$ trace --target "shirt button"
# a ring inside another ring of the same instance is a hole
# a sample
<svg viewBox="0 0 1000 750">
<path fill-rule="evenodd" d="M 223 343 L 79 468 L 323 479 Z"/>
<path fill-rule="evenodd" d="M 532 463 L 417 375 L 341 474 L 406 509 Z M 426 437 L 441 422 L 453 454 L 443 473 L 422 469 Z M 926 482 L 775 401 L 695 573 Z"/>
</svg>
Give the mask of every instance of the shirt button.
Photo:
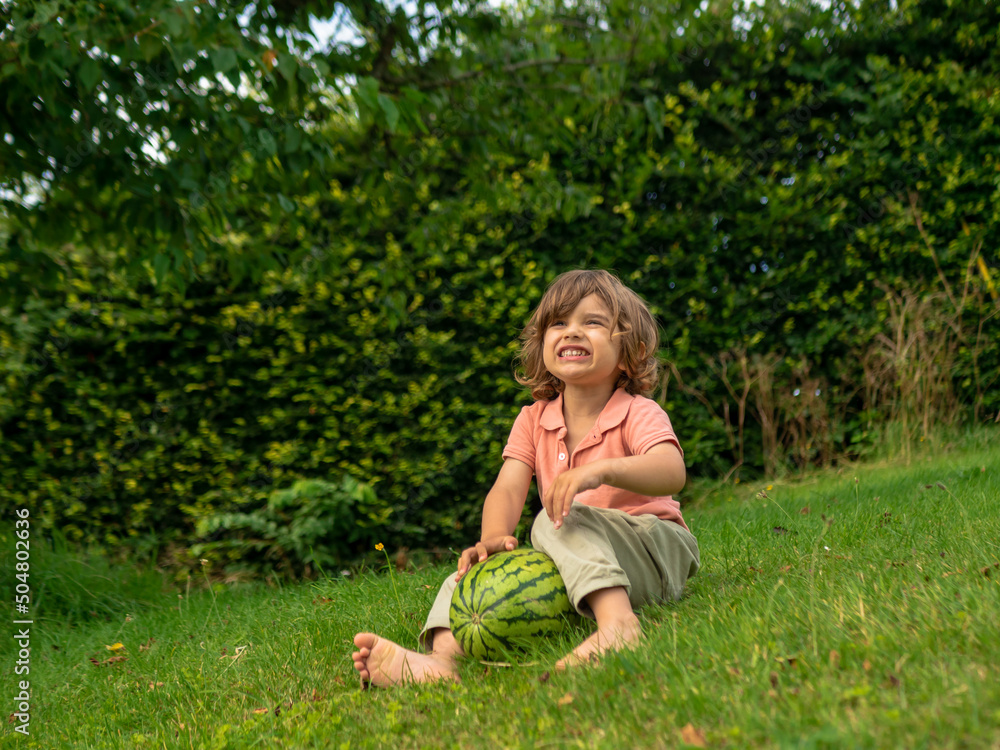
<svg viewBox="0 0 1000 750">
<path fill-rule="evenodd" d="M 562 461 L 566 459 L 566 454 L 561 452 L 558 457 L 558 460 Z"/>
</svg>

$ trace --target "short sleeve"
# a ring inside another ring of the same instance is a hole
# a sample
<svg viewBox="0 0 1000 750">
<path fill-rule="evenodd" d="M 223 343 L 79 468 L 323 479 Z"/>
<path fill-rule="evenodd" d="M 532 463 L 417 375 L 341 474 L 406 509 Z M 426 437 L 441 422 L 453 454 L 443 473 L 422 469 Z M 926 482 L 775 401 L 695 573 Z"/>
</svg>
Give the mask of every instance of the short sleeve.
<svg viewBox="0 0 1000 750">
<path fill-rule="evenodd" d="M 521 461 L 530 466 L 533 472 L 535 471 L 535 461 L 536 447 L 534 437 L 534 421 L 531 406 L 524 406 L 515 420 L 507 443 L 502 453 L 502 458 L 513 458 Z"/>
<path fill-rule="evenodd" d="M 659 404 L 649 398 L 636 398 L 631 405 L 623 429 L 624 442 L 633 455 L 641 455 L 660 442 L 669 442 L 677 446 L 683 457 L 683 451 L 667 414 Z"/>
</svg>

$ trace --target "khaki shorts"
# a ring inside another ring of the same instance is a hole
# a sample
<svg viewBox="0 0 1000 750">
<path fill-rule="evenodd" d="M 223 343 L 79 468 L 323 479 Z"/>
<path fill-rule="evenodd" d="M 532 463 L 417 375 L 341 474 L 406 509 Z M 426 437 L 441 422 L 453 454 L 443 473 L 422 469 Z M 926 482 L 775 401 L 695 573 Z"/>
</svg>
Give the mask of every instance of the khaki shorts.
<svg viewBox="0 0 1000 750">
<path fill-rule="evenodd" d="M 571 603 L 581 615 L 593 619 L 593 612 L 584 600 L 588 595 L 600 589 L 620 586 L 626 588 L 633 610 L 651 602 L 676 600 L 680 598 L 686 581 L 695 575 L 699 567 L 699 550 L 695 537 L 680 525 L 651 515 L 634 516 L 618 510 L 600 508 L 574 503 L 561 528 L 556 531 L 544 510 L 536 517 L 531 530 L 531 546 L 548 554 L 555 562 L 566 585 Z M 452 595 L 457 584 L 452 570 L 441 587 L 418 639 L 422 648 L 429 648 L 427 632 L 437 627 L 450 628 L 449 615 Z"/>
</svg>

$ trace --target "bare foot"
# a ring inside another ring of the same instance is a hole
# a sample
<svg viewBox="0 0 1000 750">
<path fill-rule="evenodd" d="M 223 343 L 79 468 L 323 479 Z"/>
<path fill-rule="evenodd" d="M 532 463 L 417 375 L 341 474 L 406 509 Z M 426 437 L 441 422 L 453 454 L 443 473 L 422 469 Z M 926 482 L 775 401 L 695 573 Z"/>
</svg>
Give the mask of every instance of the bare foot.
<svg viewBox="0 0 1000 750">
<path fill-rule="evenodd" d="M 556 669 L 561 670 L 571 666 L 582 664 L 593 663 L 602 652 L 609 651 L 615 651 L 635 646 L 640 640 L 642 636 L 641 626 L 637 617 L 630 613 L 630 615 L 600 627 L 596 631 L 556 664 Z"/>
<path fill-rule="evenodd" d="M 358 633 L 353 640 L 359 650 L 352 654 L 354 665 L 362 680 L 380 687 L 384 687 L 412 682 L 431 682 L 444 679 L 458 679 L 454 664 L 450 657 L 440 655 L 419 653 L 404 648 L 391 641 L 370 633 Z"/>
</svg>

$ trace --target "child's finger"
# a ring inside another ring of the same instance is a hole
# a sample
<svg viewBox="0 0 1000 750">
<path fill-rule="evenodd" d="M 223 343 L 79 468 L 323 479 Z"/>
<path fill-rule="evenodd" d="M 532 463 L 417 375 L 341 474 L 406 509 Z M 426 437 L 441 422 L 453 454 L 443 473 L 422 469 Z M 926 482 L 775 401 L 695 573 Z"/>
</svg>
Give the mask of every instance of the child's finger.
<svg viewBox="0 0 1000 750">
<path fill-rule="evenodd" d="M 541 501 L 543 509 L 548 517 L 553 521 L 553 516 L 551 508 L 552 506 L 552 493 L 551 489 L 542 497 Z"/>
<path fill-rule="evenodd" d="M 562 504 L 562 493 L 558 493 L 553 499 L 549 515 L 555 529 L 557 529 L 561 526 L 562 520 L 561 510 Z"/>
<path fill-rule="evenodd" d="M 575 492 L 572 486 L 561 496 L 558 506 L 555 510 L 556 514 L 555 523 L 556 528 L 561 527 L 565 518 L 569 513 Z"/>
<path fill-rule="evenodd" d="M 457 574 L 455 580 L 458 581 L 468 570 L 471 565 L 471 553 L 475 552 L 475 548 L 469 548 L 464 550 L 459 559 Z"/>
</svg>

